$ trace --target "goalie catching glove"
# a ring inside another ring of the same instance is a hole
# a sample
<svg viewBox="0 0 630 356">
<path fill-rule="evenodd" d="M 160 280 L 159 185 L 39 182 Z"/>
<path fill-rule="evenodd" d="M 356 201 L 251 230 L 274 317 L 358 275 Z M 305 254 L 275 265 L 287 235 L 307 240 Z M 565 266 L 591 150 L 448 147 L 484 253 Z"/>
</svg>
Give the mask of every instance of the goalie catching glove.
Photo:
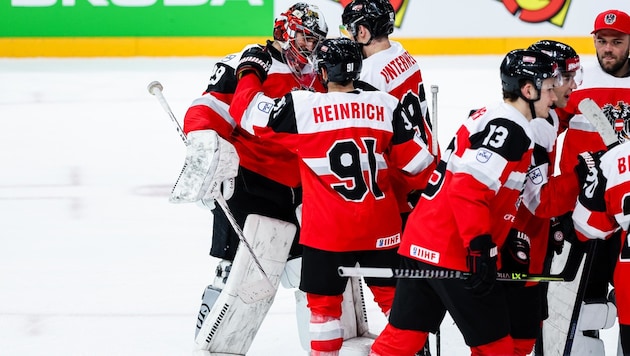
<svg viewBox="0 0 630 356">
<path fill-rule="evenodd" d="M 238 174 L 239 158 L 233 145 L 219 136 L 214 130 L 190 131 L 187 136 L 188 140 L 187 152 L 183 169 L 171 193 L 170 202 L 175 203 L 200 202 L 209 208 L 214 209 L 214 200 L 221 194 L 228 200 L 234 192 L 234 179 Z"/>
<path fill-rule="evenodd" d="M 487 295 L 491 290 L 496 282 L 497 274 L 497 247 L 493 242 L 490 235 L 481 235 L 471 240 L 468 249 L 467 263 L 471 276 L 465 281 L 466 289 L 470 290 L 474 295 L 479 297 Z"/>
<path fill-rule="evenodd" d="M 252 72 L 257 75 L 261 82 L 265 81 L 267 77 L 267 74 L 272 64 L 272 57 L 265 49 L 259 46 L 253 46 L 244 51 L 238 64 L 236 70 L 236 76 L 239 80 L 244 75 L 250 72 Z"/>
</svg>

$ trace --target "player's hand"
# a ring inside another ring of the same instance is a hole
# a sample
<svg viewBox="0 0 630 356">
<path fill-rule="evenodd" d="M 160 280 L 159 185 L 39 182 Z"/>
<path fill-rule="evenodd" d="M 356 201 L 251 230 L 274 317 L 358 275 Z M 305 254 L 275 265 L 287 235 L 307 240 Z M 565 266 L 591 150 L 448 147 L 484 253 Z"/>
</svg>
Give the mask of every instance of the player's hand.
<svg viewBox="0 0 630 356">
<path fill-rule="evenodd" d="M 594 153 L 590 152 L 583 152 L 578 157 L 578 163 L 575 168 L 576 173 L 581 187 L 578 199 L 583 206 L 592 211 L 606 211 L 604 196 L 605 188 L 606 184 L 605 179 L 599 167 L 600 158 L 606 151 L 599 151 Z"/>
<path fill-rule="evenodd" d="M 259 46 L 254 46 L 244 51 L 235 72 L 237 78 L 239 79 L 247 73 L 252 72 L 257 75 L 262 82 L 264 82 L 272 63 L 272 58 L 270 54 L 266 49 Z"/>
<path fill-rule="evenodd" d="M 476 296 L 483 296 L 488 294 L 495 284 L 497 276 L 497 247 L 492 241 L 490 235 L 481 235 L 471 240 L 468 250 L 467 263 L 469 270 L 472 275 L 465 281 L 466 289 L 469 289 Z"/>
<path fill-rule="evenodd" d="M 530 239 L 526 234 L 515 229 L 511 229 L 501 250 L 501 265 L 502 271 L 509 272 L 529 273 L 530 257 Z M 513 286 L 524 286 L 526 283 L 515 282 Z"/>
<path fill-rule="evenodd" d="M 578 155 L 578 163 L 575 168 L 575 169 L 580 185 L 583 189 L 585 184 L 590 183 L 596 180 L 598 171 L 600 158 L 606 151 L 599 151 L 597 152 L 583 152 Z"/>
</svg>

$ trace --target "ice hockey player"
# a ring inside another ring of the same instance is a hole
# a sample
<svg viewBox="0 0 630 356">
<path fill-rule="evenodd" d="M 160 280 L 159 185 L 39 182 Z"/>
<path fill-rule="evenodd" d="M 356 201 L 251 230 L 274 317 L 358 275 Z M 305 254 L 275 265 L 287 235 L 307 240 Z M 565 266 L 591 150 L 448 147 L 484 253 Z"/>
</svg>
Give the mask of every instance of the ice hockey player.
<svg viewBox="0 0 630 356">
<path fill-rule="evenodd" d="M 597 15 L 592 33 L 598 64 L 584 68 L 584 81 L 572 94 L 564 111 L 570 119 L 563 143 L 559 165 L 561 173 L 573 169 L 577 163 L 577 157 L 582 152 L 596 152 L 606 148 L 599 134 L 587 120 L 581 115 L 577 106 L 585 98 L 591 98 L 600 106 L 609 120 L 612 127 L 617 131 L 620 142 L 627 140 L 630 129 L 630 64 L 629 60 L 630 44 L 630 16 L 621 10 L 606 10 Z M 613 312 L 607 297 L 621 244 L 621 232 L 618 231 L 605 241 L 598 242 L 594 261 L 588 276 L 588 281 L 584 299 L 584 305 L 601 304 L 601 309 Z M 576 333 L 576 338 L 586 337 L 592 339 L 579 341 L 584 345 L 591 345 L 578 348 L 586 353 L 603 354 L 603 342 L 598 339 L 598 331 L 607 324 L 596 325 L 581 333 Z M 579 315 L 585 320 L 591 320 L 583 311 Z M 614 319 L 614 315 L 600 320 Z"/>
<path fill-rule="evenodd" d="M 250 128 L 230 116 L 228 110 L 233 99 L 237 81 L 234 71 L 243 52 L 228 55 L 216 63 L 212 70 L 207 88 L 203 94 L 191 104 L 184 118 L 184 130 L 190 142 L 186 162 L 196 164 L 186 164 L 171 197 L 171 201 L 182 202 L 201 200 L 203 204 L 213 208 L 213 201 L 222 188 L 230 210 L 242 229 L 247 218 L 254 215 L 267 217 L 299 226 L 295 210 L 301 203 L 301 191 L 297 157 L 277 143 L 270 141 L 262 142 L 250 132 Z M 327 36 L 327 25 L 323 15 L 316 5 L 300 2 L 295 4 L 276 18 L 273 29 L 273 41 L 269 41 L 264 45 L 250 45 L 245 48 L 257 47 L 264 48 L 272 57 L 271 66 L 262 90 L 269 96 L 279 97 L 295 89 L 324 90 L 323 86 L 318 82 L 309 58 L 319 42 Z M 221 325 L 239 332 L 246 326 L 255 329 L 248 339 L 239 341 L 244 346 L 237 352 L 223 345 L 215 346 L 208 345 L 207 335 L 199 335 L 202 326 L 206 324 L 206 330 L 216 322 L 204 320 L 227 283 L 241 283 L 227 278 L 237 253 L 239 238 L 221 209 L 216 208 L 212 211 L 214 219 L 210 255 L 222 260 L 218 266 L 214 283 L 205 289 L 197 325 L 196 348 L 218 352 L 245 354 L 257 330 L 268 309 L 268 305 L 257 309 L 249 318 L 240 320 L 225 318 Z M 299 256 L 301 252 L 296 233 L 289 242 L 290 250 L 287 257 L 292 258 Z M 297 277 L 294 273 L 287 273 L 287 285 L 297 288 L 299 273 Z M 214 154 L 202 155 L 195 147 L 214 147 Z M 282 249 L 285 244 L 278 239 L 267 243 L 278 243 L 277 249 Z M 237 155 L 228 155 L 235 150 Z M 200 172 L 200 167 L 209 170 Z M 299 266 L 299 260 L 292 264 Z M 219 342 L 215 339 L 209 343 Z"/>
<path fill-rule="evenodd" d="M 439 159 L 439 147 L 432 147 L 433 139 L 421 71 L 416 59 L 405 50 L 400 43 L 389 39 L 389 35 L 394 32 L 395 11 L 389 0 L 353 0 L 345 6 L 342 15 L 341 35 L 352 39 L 360 46 L 364 59 L 360 76 L 360 80 L 366 82 L 380 90 L 387 92 L 399 99 L 403 105 L 407 116 L 410 120 L 416 117 L 422 120 L 412 123 L 414 127 L 428 144 L 431 151 L 436 157 L 436 164 Z M 392 168 L 390 174 L 404 225 L 413 205 L 419 197 L 420 190 L 415 190 L 410 194 L 409 185 L 425 187 L 426 182 L 409 182 L 409 177 L 402 175 L 397 169 Z M 428 343 L 420 355 L 426 356 L 430 355 Z M 361 296 L 351 296 L 356 299 Z M 422 179 L 422 175 L 415 178 Z M 421 112 L 421 116 L 415 113 Z"/>
<path fill-rule="evenodd" d="M 415 58 L 406 51 L 400 43 L 389 39 L 389 35 L 394 31 L 395 11 L 389 0 L 354 0 L 345 6 L 342 15 L 341 35 L 356 41 L 361 47 L 364 58 L 360 80 L 366 82 L 380 90 L 385 91 L 398 98 L 409 113 L 421 112 L 422 123 L 414 123 L 416 129 L 427 143 L 434 154 L 439 157 L 439 149 L 432 146 L 433 140 L 426 96 L 420 68 Z M 392 177 L 404 224 L 413 205 L 419 196 L 419 192 L 414 192 L 412 196 L 408 196 L 409 190 L 405 183 L 409 180 L 393 170 Z M 414 186 L 422 185 L 422 181 L 418 183 Z"/>
<path fill-rule="evenodd" d="M 472 273 L 468 279 L 398 279 L 394 301 L 388 324 L 372 345 L 371 356 L 411 356 L 425 343 L 428 333 L 436 331 L 448 310 L 474 355 L 513 355 L 514 345 L 510 333 L 509 313 L 503 284 L 495 284 L 497 269 L 497 249 L 502 247 L 516 213 L 520 195 L 531 160 L 534 144 L 529 122 L 536 117 L 547 117 L 556 97 L 553 88 L 558 79 L 557 67 L 553 59 L 544 53 L 525 50 L 515 50 L 507 54 L 499 67 L 503 91 L 503 103 L 475 111 L 459 129 L 444 153 L 431 181 L 410 216 L 399 247 L 403 268 L 428 270 L 458 270 Z"/>
<path fill-rule="evenodd" d="M 571 46 L 552 40 L 540 40 L 527 49 L 544 53 L 552 57 L 558 66 L 562 80 L 562 84 L 553 88 L 557 98 L 548 118 L 534 118 L 530 123 L 534 140 L 533 166 L 528 173 L 522 201 L 511 229 L 501 253 L 503 272 L 522 272 L 536 274 L 549 273 L 549 259 L 562 250 L 563 238 L 557 239 L 550 235 L 550 218 L 572 211 L 579 188 L 577 176 L 573 170 L 557 176 L 553 175 L 556 139 L 559 131 L 559 120 L 554 108 L 565 108 L 568 99 L 582 78 L 582 69 L 579 56 Z M 510 309 L 511 334 L 515 347 L 514 356 L 524 356 L 530 354 L 539 335 L 542 321 L 547 318 L 546 293 L 548 283 L 540 283 L 532 282 L 524 284 L 510 282 L 505 284 L 505 288 Z"/>
<path fill-rule="evenodd" d="M 609 239 L 613 234 L 620 233 L 624 243 L 618 255 L 618 260 L 614 273 L 613 280 L 619 319 L 621 348 L 616 355 L 630 355 L 630 287 L 627 282 L 630 275 L 630 264 L 627 240 L 630 223 L 630 201 L 627 196 L 630 191 L 630 143 L 626 142 L 611 149 L 607 152 L 601 151 L 594 153 L 586 152 L 581 154 L 579 160 L 581 168 L 579 172 L 583 183 L 581 192 L 573 214 L 574 225 L 578 236 L 581 240 L 592 239 Z"/>
<path fill-rule="evenodd" d="M 299 156 L 303 193 L 302 223 L 300 241 L 303 246 L 301 289 L 306 292 L 310 311 L 311 355 L 324 356 L 338 355 L 343 343 L 343 329 L 340 324 L 342 297 L 348 279 L 339 276 L 337 270 L 339 266 L 394 267 L 398 265 L 397 247 L 400 239 L 401 221 L 387 168 L 393 166 L 412 176 L 418 174 L 430 174 L 434 165 L 434 159 L 420 135 L 406 124 L 399 101 L 394 97 L 382 91 L 363 91 L 354 87 L 362 66 L 362 58 L 358 44 L 347 38 L 325 39 L 317 51 L 316 63 L 318 74 L 329 92 L 295 91 L 275 100 L 261 94 L 267 68 L 268 54 L 258 48 L 246 53 L 236 71 L 240 78 L 230 113 L 237 119 L 247 110 L 247 119 L 260 123 L 267 121 L 267 125 L 273 132 L 263 131 L 263 138 L 273 137 Z M 395 280 L 366 278 L 366 282 L 383 312 L 388 313 L 393 299 Z"/>
</svg>

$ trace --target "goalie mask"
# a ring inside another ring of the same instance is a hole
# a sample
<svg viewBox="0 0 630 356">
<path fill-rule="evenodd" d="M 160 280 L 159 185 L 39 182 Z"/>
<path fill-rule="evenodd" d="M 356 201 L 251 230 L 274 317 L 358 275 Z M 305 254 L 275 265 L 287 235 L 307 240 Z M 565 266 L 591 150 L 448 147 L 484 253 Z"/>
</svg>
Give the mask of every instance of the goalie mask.
<svg viewBox="0 0 630 356">
<path fill-rule="evenodd" d="M 300 82 L 303 82 L 306 77 L 314 78 L 314 69 L 312 65 L 312 58 L 315 50 L 321 41 L 326 38 L 328 30 L 326 22 L 322 14 L 317 6 L 301 2 L 295 4 L 285 12 L 275 19 L 274 30 L 273 37 L 281 45 L 283 57 L 286 63 Z"/>
</svg>

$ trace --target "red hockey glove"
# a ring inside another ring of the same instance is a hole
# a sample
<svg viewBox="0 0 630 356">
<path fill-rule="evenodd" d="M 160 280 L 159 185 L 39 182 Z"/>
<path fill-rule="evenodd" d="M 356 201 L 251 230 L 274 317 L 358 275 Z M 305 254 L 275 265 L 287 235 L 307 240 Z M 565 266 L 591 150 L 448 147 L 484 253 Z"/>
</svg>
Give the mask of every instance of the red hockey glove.
<svg viewBox="0 0 630 356">
<path fill-rule="evenodd" d="M 252 72 L 256 74 L 263 83 L 267 77 L 267 75 L 272 63 L 272 57 L 265 49 L 258 46 L 254 46 L 244 51 L 235 72 L 237 78 L 240 79 L 245 73 Z"/>
<path fill-rule="evenodd" d="M 497 272 L 497 247 L 492 241 L 490 235 L 481 235 L 471 240 L 468 250 L 467 263 L 469 270 L 472 275 L 465 281 L 465 287 L 473 293 L 473 295 L 481 297 L 487 295 L 491 290 L 496 282 Z"/>
</svg>

